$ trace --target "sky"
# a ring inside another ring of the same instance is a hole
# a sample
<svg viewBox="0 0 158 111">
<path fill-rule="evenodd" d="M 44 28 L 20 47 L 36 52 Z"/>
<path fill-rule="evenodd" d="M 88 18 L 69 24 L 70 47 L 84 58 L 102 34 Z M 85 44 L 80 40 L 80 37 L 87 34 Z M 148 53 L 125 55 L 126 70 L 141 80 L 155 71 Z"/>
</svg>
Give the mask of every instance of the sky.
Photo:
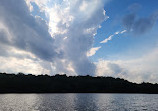
<svg viewBox="0 0 158 111">
<path fill-rule="evenodd" d="M 158 0 L 89 0 L 0 0 L 0 72 L 15 73 L 22 72 L 27 74 L 30 73 L 38 75 L 41 74 L 47 74 L 52 75 L 56 74 L 79 75 L 104 76 L 120 77 L 130 81 L 139 83 L 144 81 L 147 82 L 158 83 L 158 30 Z"/>
</svg>

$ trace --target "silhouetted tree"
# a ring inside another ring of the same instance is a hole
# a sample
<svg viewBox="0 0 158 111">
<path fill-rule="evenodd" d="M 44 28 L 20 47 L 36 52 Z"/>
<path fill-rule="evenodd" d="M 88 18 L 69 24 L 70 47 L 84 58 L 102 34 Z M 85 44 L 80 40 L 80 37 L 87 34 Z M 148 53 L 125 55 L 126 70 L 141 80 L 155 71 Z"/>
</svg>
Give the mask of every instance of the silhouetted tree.
<svg viewBox="0 0 158 111">
<path fill-rule="evenodd" d="M 46 74 L 44 75 L 40 75 L 36 76 L 31 74 L 25 75 L 26 74 L 19 72 L 21 73 L 15 74 L 0 73 L 0 93 L 158 93 L 158 84 L 146 83 L 144 82 L 140 84 L 132 83 L 126 80 L 120 78 L 106 77 L 93 77 L 89 75 L 83 76 L 66 76 L 66 74 L 60 75 L 61 74 L 57 74 L 54 76 L 50 76 Z"/>
</svg>

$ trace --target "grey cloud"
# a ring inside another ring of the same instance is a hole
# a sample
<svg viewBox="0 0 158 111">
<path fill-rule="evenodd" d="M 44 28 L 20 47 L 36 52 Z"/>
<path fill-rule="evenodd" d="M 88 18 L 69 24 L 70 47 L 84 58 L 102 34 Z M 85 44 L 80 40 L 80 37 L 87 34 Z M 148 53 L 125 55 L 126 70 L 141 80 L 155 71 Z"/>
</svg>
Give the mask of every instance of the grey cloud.
<svg viewBox="0 0 158 111">
<path fill-rule="evenodd" d="M 123 20 L 123 24 L 128 31 L 132 29 L 133 26 L 135 21 L 135 16 L 136 18 L 135 14 L 130 14 L 125 16 L 124 16 Z"/>
<path fill-rule="evenodd" d="M 110 70 L 114 71 L 114 74 L 118 74 L 122 72 L 123 70 L 118 64 L 112 63 L 108 63 L 108 65 L 107 65 L 110 69 Z"/>
<path fill-rule="evenodd" d="M 133 4 L 128 7 L 128 10 L 133 13 L 139 11 L 142 7 L 140 4 L 136 3 Z"/>
<path fill-rule="evenodd" d="M 142 34 L 147 32 L 151 30 L 149 29 L 153 29 L 152 28 L 156 22 L 158 17 L 158 12 L 153 13 L 151 16 L 150 16 L 146 18 L 141 18 L 136 21 L 133 27 L 134 31 L 134 33 L 138 34 Z"/>
<path fill-rule="evenodd" d="M 82 75 L 88 74 L 91 75 L 95 75 L 96 67 L 94 63 L 90 61 L 88 57 L 87 56 L 87 52 L 92 48 L 94 40 L 93 36 L 95 36 L 92 34 L 96 33 L 100 23 L 102 23 L 106 18 L 106 17 L 103 13 L 103 4 L 105 4 L 101 1 L 97 1 L 100 4 L 94 4 L 95 6 L 97 8 L 93 9 L 89 8 L 88 9 L 94 12 L 90 13 L 87 14 L 89 15 L 84 15 L 84 13 L 88 11 L 86 9 L 84 12 L 80 12 L 78 7 L 81 5 L 83 1 L 79 0 L 72 5 L 74 6 L 70 6 L 70 10 L 69 14 L 73 16 L 74 17 L 73 22 L 69 23 L 72 24 L 68 27 L 65 26 L 62 21 L 57 24 L 58 28 L 63 30 L 66 29 L 67 29 L 67 33 L 65 34 L 60 34 L 55 36 L 56 40 L 57 41 L 62 41 L 61 43 L 57 42 L 58 45 L 63 48 L 64 52 L 64 60 L 69 61 L 77 74 Z M 67 69 L 59 68 L 66 66 L 66 65 L 58 61 L 59 62 L 57 63 L 62 65 L 57 69 L 62 70 L 61 69 L 65 71 Z M 89 0 L 87 1 L 86 1 L 90 6 L 88 4 L 90 8 L 91 4 L 92 2 Z M 89 29 L 90 31 L 92 27 L 92 32 L 88 33 L 84 33 Z M 60 39 L 63 39 L 64 36 L 67 36 L 67 39 L 63 41 Z M 96 1 L 92 1 L 95 2 L 97 2 Z"/>
<path fill-rule="evenodd" d="M 153 26 L 155 22 L 156 21 L 151 18 L 142 18 L 138 20 L 134 23 L 133 30 L 135 34 L 142 34 L 148 32 Z"/>
<path fill-rule="evenodd" d="M 26 4 L 24 0 L 1 0 L 0 3 L 0 23 L 4 25 L 8 30 L 10 34 L 11 35 L 7 35 L 5 30 L 0 32 L 0 41 L 4 43 L 3 44 L 18 48 L 18 49 L 28 51 L 32 53 L 38 57 L 44 60 L 52 61 L 54 57 L 60 56 L 60 54 L 56 52 L 57 47 L 54 46 L 54 40 L 50 35 L 48 32 L 48 26 L 47 26 L 45 21 L 38 17 L 38 18 L 33 17 L 30 13 Z M 7 39 L 11 38 L 11 40 L 10 41 Z"/>
<path fill-rule="evenodd" d="M 147 17 L 137 17 L 137 12 L 135 10 L 133 11 L 132 9 L 136 9 L 141 6 L 137 5 L 139 4 L 134 4 L 136 5 L 131 6 L 130 11 L 132 12 L 129 14 L 124 16 L 122 20 L 122 22 L 124 26 L 127 30 L 132 32 L 134 34 L 139 35 L 144 34 L 152 29 L 152 28 L 156 22 L 157 21 L 158 13 L 158 12 L 156 12 L 151 15 Z"/>
</svg>

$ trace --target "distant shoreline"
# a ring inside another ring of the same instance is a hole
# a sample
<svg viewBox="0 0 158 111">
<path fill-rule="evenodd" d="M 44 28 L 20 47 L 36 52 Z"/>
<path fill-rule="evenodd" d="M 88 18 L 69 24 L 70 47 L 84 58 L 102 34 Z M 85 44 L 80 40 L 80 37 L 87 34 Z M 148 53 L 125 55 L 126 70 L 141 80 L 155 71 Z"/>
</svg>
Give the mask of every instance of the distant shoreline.
<svg viewBox="0 0 158 111">
<path fill-rule="evenodd" d="M 13 93 L 22 94 L 34 94 L 32 93 L 40 94 L 44 94 L 49 93 L 47 94 L 53 93 L 51 94 L 59 93 L 57 94 L 76 93 L 98 93 L 109 94 L 107 93 L 114 94 L 118 93 L 121 94 L 158 94 L 158 84 L 146 83 L 136 84 L 138 83 L 133 83 L 123 79 L 110 77 L 92 77 L 88 75 L 86 76 L 71 76 L 67 77 L 66 74 L 62 75 L 57 74 L 56 76 L 40 75 L 36 76 L 31 74 L 26 75 L 22 73 L 16 74 L 14 74 L 0 73 L 0 94 L 9 94 Z"/>
</svg>

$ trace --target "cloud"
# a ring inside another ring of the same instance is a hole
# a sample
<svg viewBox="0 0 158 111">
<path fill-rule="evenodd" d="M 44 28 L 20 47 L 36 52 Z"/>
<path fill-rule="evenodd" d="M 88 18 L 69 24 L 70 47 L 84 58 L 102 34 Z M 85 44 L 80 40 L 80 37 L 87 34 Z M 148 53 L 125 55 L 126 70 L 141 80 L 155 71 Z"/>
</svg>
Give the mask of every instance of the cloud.
<svg viewBox="0 0 158 111">
<path fill-rule="evenodd" d="M 128 7 L 128 10 L 132 13 L 139 11 L 142 7 L 141 5 L 137 3 L 134 3 Z"/>
<path fill-rule="evenodd" d="M 95 63 L 97 67 L 96 74 L 97 72 L 97 76 L 106 76 L 119 77 L 123 77 L 119 75 L 123 74 L 121 73 L 124 72 L 122 73 L 126 72 L 122 67 L 121 65 L 117 63 L 119 61 L 113 61 L 107 60 L 99 59 L 99 61 Z"/>
<path fill-rule="evenodd" d="M 126 30 L 121 31 L 120 32 L 118 31 L 116 32 L 112 35 L 111 35 L 107 38 L 100 42 L 101 43 L 106 43 L 111 40 L 112 40 L 112 39 L 115 35 L 122 34 L 126 32 Z"/>
<path fill-rule="evenodd" d="M 127 30 L 127 31 L 131 32 L 136 35 L 146 34 L 145 33 L 149 31 L 150 31 L 156 22 L 158 18 L 158 13 L 156 10 L 154 13 L 147 17 L 139 17 L 138 19 L 137 14 L 137 12 L 140 8 L 141 6 L 138 4 L 134 4 L 130 6 L 129 5 L 130 14 L 124 16 L 122 20 L 122 22 L 124 26 Z"/>
<path fill-rule="evenodd" d="M 15 47 L 18 49 L 27 51 L 32 53 L 38 57 L 44 60 L 47 60 L 52 61 L 54 57 L 56 57 L 60 55 L 56 50 L 57 47 L 54 46 L 54 41 L 53 39 L 48 32 L 48 30 L 46 22 L 39 17 L 34 18 L 36 17 L 31 16 L 25 1 L 21 1 L 19 2 L 17 0 L 10 0 L 8 4 L 8 1 L 3 0 L 1 1 L 0 2 L 0 9 L 1 7 L 0 14 L 0 20 L 1 28 L 3 28 L 2 32 L 1 30 L 1 35 L 3 34 L 0 39 L 1 39 L 1 43 L 3 40 L 3 44 L 10 46 Z M 15 2 L 18 2 L 15 6 Z"/>
<path fill-rule="evenodd" d="M 54 39 L 55 37 L 55 44 L 62 50 L 64 55 L 63 59 L 57 59 L 54 63 L 57 72 L 72 74 L 72 73 L 82 75 L 88 74 L 93 75 L 95 74 L 95 70 L 96 68 L 93 62 L 91 62 L 87 56 L 87 52 L 92 48 L 94 40 L 94 36 L 97 32 L 97 30 L 102 22 L 108 18 L 105 14 L 104 7 L 104 1 L 98 0 L 100 1 L 89 1 L 91 0 L 86 1 L 82 0 L 71 1 L 67 0 L 69 1 L 62 1 L 61 3 L 53 5 L 48 9 L 46 8 L 45 12 L 49 15 L 49 29 L 51 34 Z"/>
<path fill-rule="evenodd" d="M 137 15 L 133 14 L 129 14 L 129 15 L 124 16 L 123 21 L 122 19 L 124 27 L 129 31 L 132 30 L 133 24 L 134 26 L 135 16 Z"/>
<path fill-rule="evenodd" d="M 113 71 L 113 73 L 118 74 L 122 72 L 122 68 L 118 65 L 113 63 L 108 63 L 107 65 L 109 69 Z"/>
<path fill-rule="evenodd" d="M 0 3 L 0 42 L 1 46 L 0 51 L 4 51 L 4 53 L 0 55 L 4 60 L 8 58 L 4 57 L 6 56 L 10 57 L 15 60 L 11 62 L 12 64 L 15 62 L 19 62 L 23 64 L 23 60 L 28 59 L 29 62 L 26 63 L 31 66 L 35 64 L 39 66 L 48 72 L 48 69 L 52 73 L 59 73 L 77 74 L 83 75 L 88 74 L 94 75 L 96 67 L 94 63 L 91 62 L 87 56 L 87 52 L 93 47 L 94 37 L 101 23 L 108 18 L 105 14 L 104 5 L 108 0 L 97 0 L 93 1 L 87 0 L 76 0 L 74 1 L 70 0 L 66 0 L 60 1 L 56 0 L 52 1 L 48 0 L 11 0 L 7 1 L 5 0 L 1 0 Z M 39 13 L 40 12 L 44 13 L 45 17 L 47 17 L 46 22 L 43 17 L 35 14 L 31 15 L 32 11 L 36 11 L 35 5 L 32 3 L 35 3 L 39 9 Z M 11 47 L 15 49 L 10 53 L 9 51 Z M 22 69 L 21 66 L 16 65 L 17 69 Z M 22 65 L 23 69 L 26 66 Z M 17 54 L 18 51 L 21 54 Z M 7 69 L 12 67 L 6 67 Z M 41 70 L 38 71 L 41 72 Z"/>
<path fill-rule="evenodd" d="M 87 51 L 87 56 L 92 56 L 96 54 L 96 52 L 102 47 L 94 47 L 90 49 L 88 53 Z"/>
<path fill-rule="evenodd" d="M 97 69 L 96 74 L 97 72 L 98 76 L 107 76 L 120 77 L 128 80 L 133 82 L 137 82 L 139 83 L 144 81 L 146 82 L 150 82 L 157 83 L 158 81 L 158 75 L 157 77 L 158 71 L 157 67 L 158 63 L 158 57 L 157 59 L 158 53 L 157 48 L 156 48 L 149 52 L 143 56 L 139 58 L 127 60 L 119 59 L 121 60 L 105 60 L 101 59 L 97 62 L 96 63 Z"/>
<path fill-rule="evenodd" d="M 8 0 L 10 1 L 5 0 L 1 0 L 0 3 L 0 47 L 1 45 L 0 50 L 1 61 L 1 65 L 4 64 L 4 61 L 7 62 L 4 69 L 4 67 L 1 67 L 1 71 L 17 72 L 17 70 L 28 73 L 27 69 L 28 70 L 26 65 L 24 65 L 26 60 L 27 60 L 27 65 L 29 65 L 28 67 L 33 65 L 42 68 L 40 62 L 38 62 L 42 60 L 44 61 L 48 61 L 53 62 L 54 57 L 55 58 L 59 58 L 63 55 L 61 53 L 55 45 L 54 47 L 54 40 L 51 36 L 48 31 L 48 26 L 47 24 L 42 18 L 38 17 L 33 17 L 30 13 L 27 6 L 25 1 L 21 0 Z M 34 67 L 30 68 L 30 73 L 39 73 L 42 71 L 40 70 L 36 70 Z M 15 64 L 15 67 L 14 67 L 10 64 Z M 23 70 L 22 68 L 23 65 Z"/>
<path fill-rule="evenodd" d="M 110 35 L 109 37 L 99 43 L 106 43 L 111 40 L 112 40 L 112 39 L 114 35 Z"/>
<path fill-rule="evenodd" d="M 158 15 L 158 13 L 156 13 L 154 14 L 149 17 L 145 18 L 141 18 L 134 23 L 133 28 L 133 32 L 136 34 L 143 34 L 151 30 L 155 23 L 157 19 L 156 15 L 157 17 Z"/>
<path fill-rule="evenodd" d="M 126 32 L 128 30 L 124 30 L 119 33 L 122 34 Z"/>
<path fill-rule="evenodd" d="M 24 72 L 25 74 L 29 74 L 29 73 L 37 75 L 44 73 L 49 73 L 49 70 L 45 69 L 40 65 L 38 61 L 34 61 L 30 59 L 24 58 L 26 59 L 21 59 L 13 57 L 9 57 L 5 58 L 4 57 L 0 57 L 1 68 L 0 66 L 0 68 L 1 72 L 16 73 L 20 72 Z M 39 73 L 40 72 L 42 73 Z"/>
</svg>

